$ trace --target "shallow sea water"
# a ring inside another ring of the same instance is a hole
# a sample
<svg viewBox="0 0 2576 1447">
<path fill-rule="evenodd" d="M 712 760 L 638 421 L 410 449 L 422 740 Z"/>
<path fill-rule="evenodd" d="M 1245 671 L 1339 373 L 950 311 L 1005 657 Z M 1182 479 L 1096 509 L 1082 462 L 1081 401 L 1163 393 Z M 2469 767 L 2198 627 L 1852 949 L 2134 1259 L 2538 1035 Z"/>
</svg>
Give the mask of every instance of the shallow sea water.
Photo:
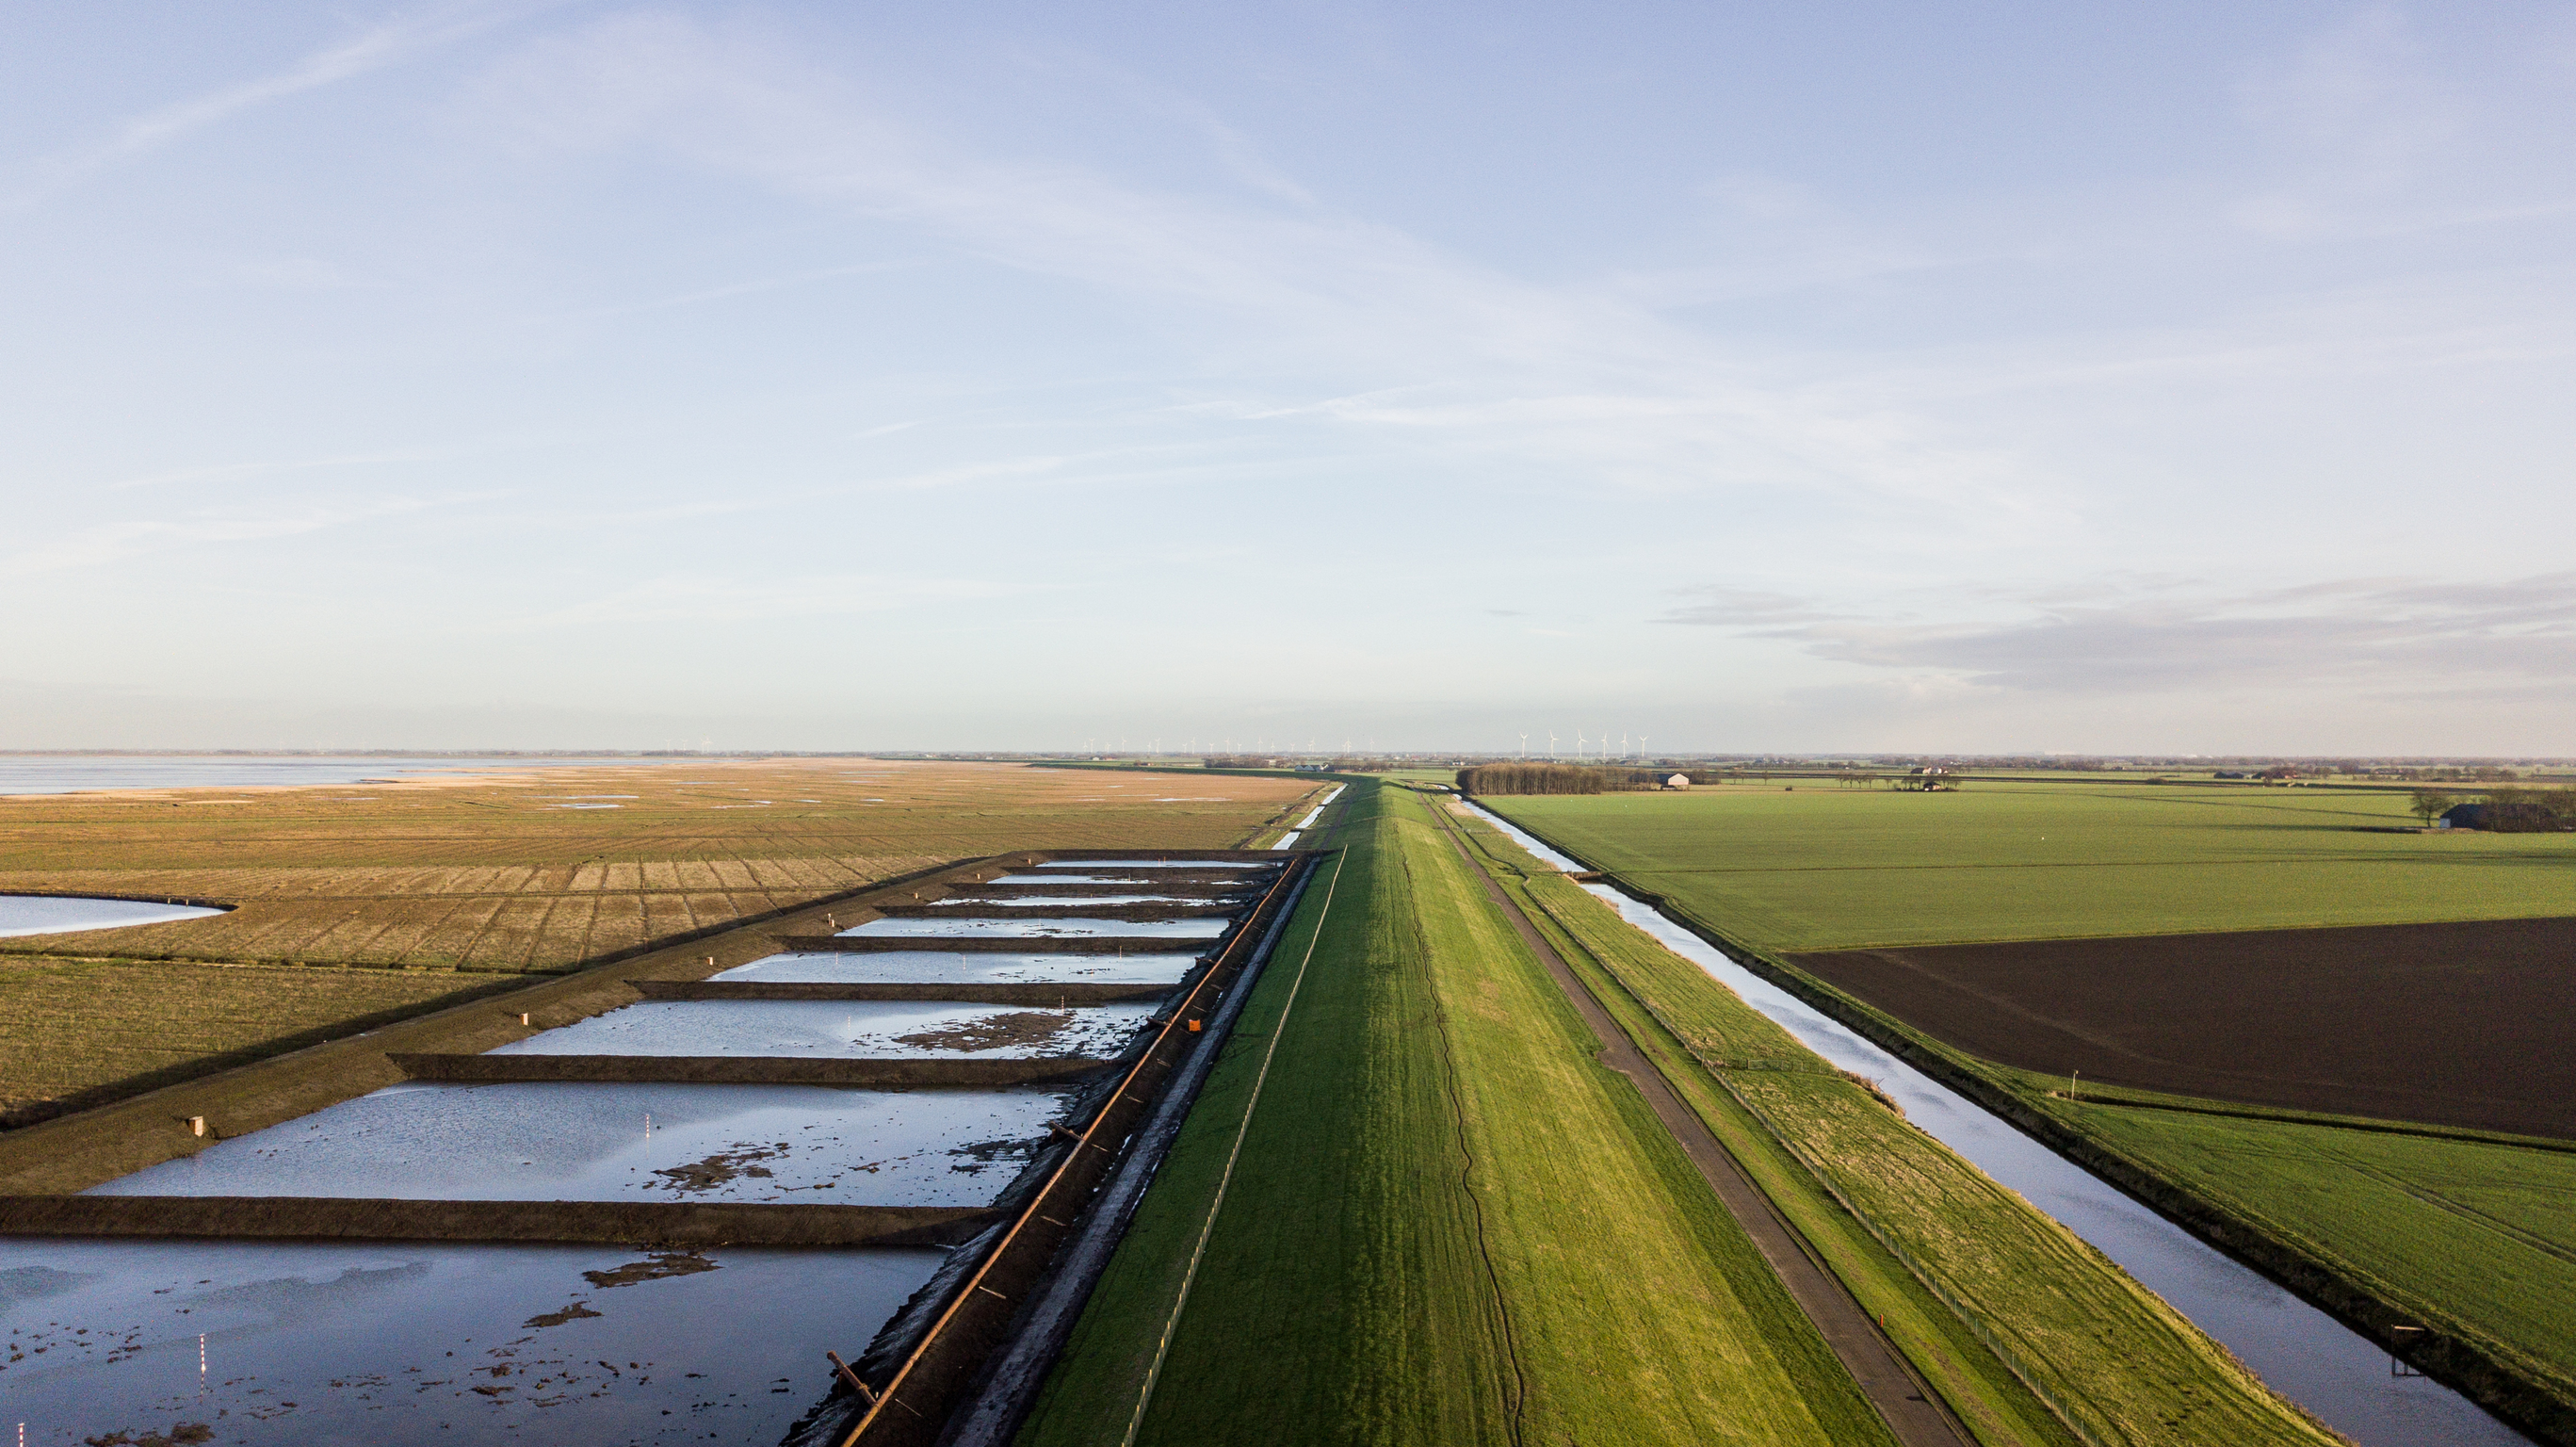
<svg viewBox="0 0 2576 1447">
<path fill-rule="evenodd" d="M 1115 1057 L 1154 1011 L 1151 1003 L 1049 1009 L 1041 1006 L 894 1001 L 746 1001 L 690 1002 L 650 1001 L 607 1012 L 488 1052 L 496 1055 L 571 1054 L 883 1059 L 891 1058 L 1014 1059 L 1042 1056 Z M 953 1038 L 1004 1016 L 1027 1016 L 1035 1011 L 1061 1016 L 1064 1026 L 1043 1041 L 975 1049 L 902 1038 L 927 1035 Z"/>
<path fill-rule="evenodd" d="M 499 1246 L 397 1243 L 142 1242 L 24 1238 L 0 1241 L 0 1442 L 62 1447 L 123 1432 L 133 1439 L 204 1423 L 214 1443 L 462 1444 L 503 1441 L 582 1443 L 773 1442 L 829 1385 L 826 1348 L 852 1357 L 943 1259 L 937 1250 L 794 1251 L 721 1248 L 675 1256 L 616 1246 Z"/>
<path fill-rule="evenodd" d="M 439 1200 L 692 1200 L 916 1206 L 979 1206 L 992 1200 L 1040 1145 L 1064 1106 L 1064 1092 L 1050 1089 L 873 1091 L 804 1086 L 549 1083 L 474 1085 L 408 1081 L 96 1186 L 88 1194 L 367 1197 Z"/>
</svg>

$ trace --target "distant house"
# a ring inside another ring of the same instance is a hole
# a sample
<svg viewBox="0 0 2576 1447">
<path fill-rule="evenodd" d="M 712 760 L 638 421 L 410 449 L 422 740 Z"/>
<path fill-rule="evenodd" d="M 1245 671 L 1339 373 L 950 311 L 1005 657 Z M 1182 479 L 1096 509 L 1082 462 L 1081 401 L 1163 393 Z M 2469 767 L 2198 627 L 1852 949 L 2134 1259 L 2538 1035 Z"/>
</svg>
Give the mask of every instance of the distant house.
<svg viewBox="0 0 2576 1447">
<path fill-rule="evenodd" d="M 1663 781 L 1662 788 L 1669 790 L 1687 790 L 1692 782 L 1686 773 L 1673 773 Z"/>
<path fill-rule="evenodd" d="M 2433 827 L 2444 828 L 2478 829 L 2484 827 L 2488 807 L 2483 803 L 2472 802 L 2455 805 L 2438 817 Z"/>
</svg>

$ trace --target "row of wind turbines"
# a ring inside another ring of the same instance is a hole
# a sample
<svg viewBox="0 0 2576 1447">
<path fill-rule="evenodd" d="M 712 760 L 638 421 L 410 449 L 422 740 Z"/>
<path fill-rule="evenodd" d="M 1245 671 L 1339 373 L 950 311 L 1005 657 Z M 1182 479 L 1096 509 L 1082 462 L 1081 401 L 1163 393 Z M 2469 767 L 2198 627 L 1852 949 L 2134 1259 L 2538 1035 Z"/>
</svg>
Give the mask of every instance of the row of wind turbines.
<svg viewBox="0 0 2576 1447">
<path fill-rule="evenodd" d="M 1614 756 L 1610 751 L 1610 741 L 1606 727 L 1597 742 L 1578 729 L 1575 738 L 1575 761 L 1609 762 Z M 1623 761 L 1643 756 L 1648 736 L 1636 734 L 1634 751 L 1630 747 L 1628 734 L 1623 730 L 1619 737 L 1616 758 Z M 1551 761 L 1559 759 L 1560 736 L 1552 730 L 1546 730 L 1547 756 Z M 1528 759 L 1530 734 L 1522 731 L 1518 736 L 1521 742 L 1520 757 Z"/>
</svg>

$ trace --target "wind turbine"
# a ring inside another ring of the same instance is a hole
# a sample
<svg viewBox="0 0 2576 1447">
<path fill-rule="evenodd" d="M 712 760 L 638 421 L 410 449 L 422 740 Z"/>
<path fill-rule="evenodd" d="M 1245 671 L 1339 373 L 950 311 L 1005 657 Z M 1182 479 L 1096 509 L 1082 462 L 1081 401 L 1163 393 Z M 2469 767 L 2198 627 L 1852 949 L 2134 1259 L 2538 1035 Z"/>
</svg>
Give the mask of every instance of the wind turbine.
<svg viewBox="0 0 2576 1447">
<path fill-rule="evenodd" d="M 1558 735 L 1549 729 L 1548 734 L 1548 744 L 1550 760 L 1557 759 Z"/>
<path fill-rule="evenodd" d="M 1520 742 L 1520 757 L 1525 760 L 1527 756 L 1527 745 L 1529 736 L 1525 730 L 1518 734 Z"/>
<path fill-rule="evenodd" d="M 1647 736 L 1640 733 L 1637 740 L 1638 752 L 1641 757 L 1645 755 L 1646 751 Z"/>
<path fill-rule="evenodd" d="M 1587 742 L 1586 737 L 1578 727 L 1577 746 L 1577 763 L 1582 762 L 1586 756 L 1586 750 Z"/>
</svg>

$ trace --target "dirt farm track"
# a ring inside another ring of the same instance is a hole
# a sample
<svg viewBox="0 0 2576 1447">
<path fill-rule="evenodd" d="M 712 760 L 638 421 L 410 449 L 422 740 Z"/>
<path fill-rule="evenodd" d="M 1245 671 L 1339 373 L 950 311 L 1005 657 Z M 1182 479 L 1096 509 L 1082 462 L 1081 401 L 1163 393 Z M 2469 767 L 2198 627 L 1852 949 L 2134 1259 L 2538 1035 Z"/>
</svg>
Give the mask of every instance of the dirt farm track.
<svg viewBox="0 0 2576 1447">
<path fill-rule="evenodd" d="M 2102 1083 L 2267 1106 L 2576 1139 L 2576 918 L 2196 934 L 1802 953 L 1788 958 L 1799 968 L 1951 1045 L 2009 1066 Z"/>
</svg>

